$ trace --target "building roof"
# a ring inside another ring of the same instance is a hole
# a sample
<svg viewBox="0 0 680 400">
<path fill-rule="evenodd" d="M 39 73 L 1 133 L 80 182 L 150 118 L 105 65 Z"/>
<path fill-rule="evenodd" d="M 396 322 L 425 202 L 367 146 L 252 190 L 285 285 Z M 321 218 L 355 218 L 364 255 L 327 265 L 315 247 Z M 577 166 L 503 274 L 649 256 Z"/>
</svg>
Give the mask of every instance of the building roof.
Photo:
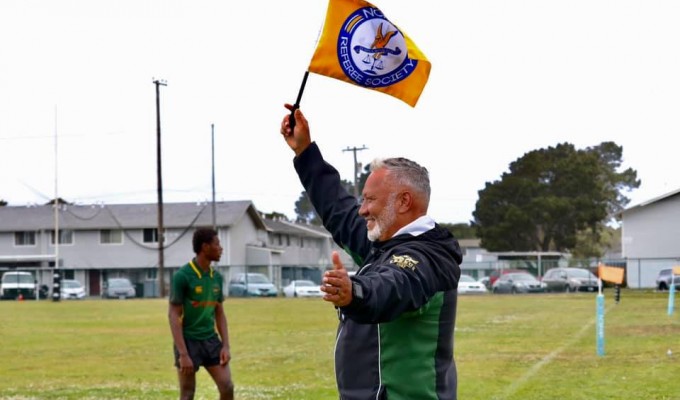
<svg viewBox="0 0 680 400">
<path fill-rule="evenodd" d="M 60 229 L 138 229 L 158 227 L 158 209 L 156 203 L 142 204 L 60 205 L 58 222 Z M 0 207 L 0 232 L 53 230 L 55 226 L 55 215 L 52 204 L 35 206 L 8 206 Z M 212 226 L 212 203 L 203 202 L 199 203 L 163 203 L 163 224 L 165 228 L 174 228 L 192 226 Z M 215 202 L 216 224 L 221 227 L 234 225 L 247 214 L 262 229 L 269 230 L 251 201 Z"/>
<path fill-rule="evenodd" d="M 316 238 L 320 237 L 329 238 L 331 237 L 330 233 L 323 227 L 311 225 L 305 225 L 286 221 L 266 219 L 264 220 L 271 232 L 276 233 L 289 234 L 304 237 L 311 237 Z"/>
<path fill-rule="evenodd" d="M 630 211 L 642 208 L 647 206 L 670 198 L 675 196 L 680 195 L 680 189 L 676 190 L 657 197 L 651 199 L 626 209 L 621 212 L 623 214 Z"/>
</svg>

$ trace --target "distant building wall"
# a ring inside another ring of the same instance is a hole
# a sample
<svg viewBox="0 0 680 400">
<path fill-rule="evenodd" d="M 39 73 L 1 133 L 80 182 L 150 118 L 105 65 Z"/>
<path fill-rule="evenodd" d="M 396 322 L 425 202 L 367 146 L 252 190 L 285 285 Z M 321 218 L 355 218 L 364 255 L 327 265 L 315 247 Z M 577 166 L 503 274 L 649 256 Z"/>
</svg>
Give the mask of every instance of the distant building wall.
<svg viewBox="0 0 680 400">
<path fill-rule="evenodd" d="M 623 257 L 628 258 L 680 258 L 680 193 L 648 204 L 631 208 L 622 213 L 622 241 Z"/>
</svg>

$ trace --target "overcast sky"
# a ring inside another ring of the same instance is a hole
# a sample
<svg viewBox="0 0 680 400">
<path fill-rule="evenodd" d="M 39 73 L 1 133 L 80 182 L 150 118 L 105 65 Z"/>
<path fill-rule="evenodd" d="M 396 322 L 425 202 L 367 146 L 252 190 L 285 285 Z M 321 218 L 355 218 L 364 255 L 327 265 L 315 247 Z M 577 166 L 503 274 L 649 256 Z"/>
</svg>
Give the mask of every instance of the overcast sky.
<svg viewBox="0 0 680 400">
<path fill-rule="evenodd" d="M 154 78 L 168 81 L 161 91 L 164 202 L 211 200 L 211 123 L 215 126 L 216 200 L 252 200 L 259 211 L 280 211 L 291 217 L 302 188 L 292 166 L 293 154 L 278 133 L 284 102 L 293 103 L 322 27 L 327 5 L 325 0 L 200 1 L 88 0 L 4 0 L 0 2 L 0 197 L 13 205 L 43 203 L 56 194 L 75 203 L 156 202 L 156 111 Z M 411 37 L 433 64 L 429 81 L 415 109 L 388 95 L 311 74 L 301 104 L 325 158 L 338 168 L 344 179 L 352 180 L 353 156 L 348 147 L 368 147 L 356 155 L 364 165 L 375 157 L 406 156 L 429 168 L 433 189 L 430 214 L 440 222 L 469 222 L 480 190 L 488 182 L 498 180 L 511 162 L 531 151 L 569 141 L 580 149 L 611 140 L 623 146 L 624 167 L 636 168 L 643 185 L 628 195 L 632 205 L 680 189 L 678 134 L 680 130 L 680 1 L 674 0 L 528 0 L 518 1 L 488 0 L 434 1 L 383 0 L 374 2 L 394 24 Z"/>
</svg>

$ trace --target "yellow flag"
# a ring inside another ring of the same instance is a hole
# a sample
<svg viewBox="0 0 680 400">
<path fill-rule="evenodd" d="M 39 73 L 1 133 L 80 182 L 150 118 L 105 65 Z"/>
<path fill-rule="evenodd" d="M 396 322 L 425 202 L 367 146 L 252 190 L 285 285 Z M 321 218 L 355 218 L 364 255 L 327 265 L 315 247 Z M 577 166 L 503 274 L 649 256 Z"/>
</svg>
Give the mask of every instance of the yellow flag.
<svg viewBox="0 0 680 400">
<path fill-rule="evenodd" d="M 601 279 L 608 282 L 616 284 L 622 284 L 624 280 L 624 268 L 606 266 L 604 265 L 598 265 L 598 274 Z"/>
<path fill-rule="evenodd" d="M 375 6 L 363 0 L 329 0 L 325 23 L 322 34 L 309 67 L 309 71 L 322 75 L 331 77 L 360 86 L 385 93 L 400 99 L 414 108 L 428 80 L 431 65 L 425 56 L 405 33 L 399 29 Z"/>
</svg>

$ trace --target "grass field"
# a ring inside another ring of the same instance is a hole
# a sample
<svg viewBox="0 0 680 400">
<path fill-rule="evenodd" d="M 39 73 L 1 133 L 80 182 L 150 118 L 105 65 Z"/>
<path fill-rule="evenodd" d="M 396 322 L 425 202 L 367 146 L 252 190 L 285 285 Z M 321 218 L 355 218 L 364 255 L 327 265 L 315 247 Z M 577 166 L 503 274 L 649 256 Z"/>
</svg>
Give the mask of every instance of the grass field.
<svg viewBox="0 0 680 400">
<path fill-rule="evenodd" d="M 595 342 L 595 299 L 593 294 L 568 294 L 460 296 L 455 345 L 460 400 L 603 399 L 680 399 L 680 309 L 671 316 L 667 314 L 668 294 L 648 291 L 623 291 L 620 304 L 615 304 L 610 289 L 606 294 L 605 357 L 597 356 Z M 165 299 L 110 300 L 88 299 L 84 301 L 4 301 L 0 302 L 0 399 L 171 399 L 178 397 Z M 332 355 L 337 317 L 331 306 L 321 300 L 303 299 L 230 299 L 225 302 L 229 323 L 233 358 L 232 368 L 238 400 L 275 399 L 314 400 L 337 399 L 333 374 Z M 216 399 L 216 392 L 208 375 L 202 369 L 198 376 L 197 399 Z"/>
</svg>

